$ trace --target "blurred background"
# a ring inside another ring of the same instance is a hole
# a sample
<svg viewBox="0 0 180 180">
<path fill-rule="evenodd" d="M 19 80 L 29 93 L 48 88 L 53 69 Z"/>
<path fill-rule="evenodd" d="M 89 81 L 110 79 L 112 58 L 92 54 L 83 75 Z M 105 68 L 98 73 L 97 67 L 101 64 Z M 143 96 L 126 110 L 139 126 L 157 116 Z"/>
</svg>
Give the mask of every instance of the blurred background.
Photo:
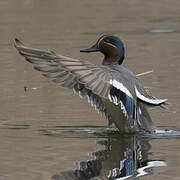
<svg viewBox="0 0 180 180">
<path fill-rule="evenodd" d="M 98 129 L 107 125 L 107 121 L 103 116 L 99 116 L 89 104 L 75 95 L 69 90 L 59 87 L 40 75 L 40 73 L 33 70 L 31 65 L 26 62 L 17 52 L 13 46 L 14 38 L 18 38 L 28 45 L 43 49 L 51 49 L 62 55 L 89 61 L 96 64 L 101 64 L 103 56 L 99 53 L 85 54 L 81 54 L 78 50 L 88 47 L 96 42 L 100 35 L 105 34 L 112 34 L 121 37 L 124 41 L 126 45 L 126 58 L 123 64 L 136 74 L 151 70 L 154 72 L 140 77 L 143 84 L 155 96 L 159 98 L 168 98 L 169 102 L 168 110 L 163 110 L 159 107 L 149 111 L 156 126 L 162 129 L 167 129 L 180 130 L 180 59 L 180 0 L 174 0 L 145 1 L 141 0 L 100 0 L 96 1 L 78 0 L 5 0 L 0 0 L 0 59 L 0 110 L 0 180 L 18 179 L 41 180 L 49 179 L 58 172 L 74 169 L 74 162 L 86 160 L 89 158 L 88 153 L 105 147 L 96 146 L 96 142 L 100 137 L 96 136 L 90 138 L 83 134 L 78 137 L 74 137 L 71 133 L 77 129 L 84 130 Z M 161 169 L 153 175 L 144 177 L 141 179 L 179 179 L 180 154 L 179 151 L 180 143 L 178 138 L 153 139 L 149 142 L 151 146 L 149 159 L 161 159 L 167 162 L 168 166 Z M 70 138 L 64 137 L 62 131 L 70 127 L 71 132 Z"/>
</svg>

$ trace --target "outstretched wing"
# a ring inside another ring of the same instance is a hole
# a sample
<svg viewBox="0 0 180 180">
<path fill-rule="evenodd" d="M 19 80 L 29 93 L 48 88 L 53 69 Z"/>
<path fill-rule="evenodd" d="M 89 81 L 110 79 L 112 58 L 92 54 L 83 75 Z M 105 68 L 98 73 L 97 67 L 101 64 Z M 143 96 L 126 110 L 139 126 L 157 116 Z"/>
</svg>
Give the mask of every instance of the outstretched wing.
<svg viewBox="0 0 180 180">
<path fill-rule="evenodd" d="M 109 109 L 106 109 L 102 100 L 103 98 L 108 99 L 109 88 L 110 86 L 109 82 L 111 78 L 111 75 L 107 68 L 102 66 L 97 66 L 88 62 L 74 59 L 66 57 L 59 55 L 52 51 L 47 51 L 31 48 L 26 46 L 21 42 L 17 39 L 15 39 L 15 47 L 19 52 L 23 56 L 24 56 L 26 60 L 33 64 L 34 68 L 35 69 L 42 72 L 43 75 L 59 85 L 64 87 L 73 89 L 80 97 L 87 97 L 90 104 L 94 106 L 97 111 L 104 113 L 108 120 L 111 125 L 112 119 L 108 114 Z"/>
<path fill-rule="evenodd" d="M 96 94 L 101 97 L 106 98 L 108 97 L 109 85 L 109 80 L 111 79 L 111 75 L 107 69 L 105 67 L 101 66 L 97 66 L 88 62 L 70 58 L 64 56 L 58 55 L 55 52 L 51 51 L 47 51 L 31 48 L 26 46 L 21 42 L 17 39 L 15 41 L 15 46 L 16 48 L 22 56 L 24 56 L 26 60 L 33 64 L 34 68 L 39 71 L 43 72 L 43 75 L 49 78 L 53 81 L 64 87 L 71 88 L 75 88 L 73 87 L 77 85 L 77 83 L 83 84 L 86 88 L 90 90 L 95 94 Z"/>
</svg>

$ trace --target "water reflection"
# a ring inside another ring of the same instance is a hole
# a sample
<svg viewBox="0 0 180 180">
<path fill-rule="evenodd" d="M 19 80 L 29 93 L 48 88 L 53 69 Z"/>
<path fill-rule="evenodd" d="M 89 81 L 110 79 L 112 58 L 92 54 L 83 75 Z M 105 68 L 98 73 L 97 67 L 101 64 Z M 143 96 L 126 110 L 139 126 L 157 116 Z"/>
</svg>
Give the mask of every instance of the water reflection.
<svg viewBox="0 0 180 180">
<path fill-rule="evenodd" d="M 103 147 L 103 150 L 99 150 L 94 152 L 89 153 L 90 159 L 92 160 L 83 161 L 76 163 L 77 167 L 75 170 L 61 172 L 57 174 L 52 177 L 53 180 L 84 180 L 84 179 L 88 180 L 93 179 L 100 180 L 111 179 L 109 180 L 122 179 L 127 179 L 136 180 L 140 177 L 145 175 L 152 174 L 152 167 L 166 166 L 165 161 L 155 160 L 149 160 L 148 157 L 149 151 L 151 148 L 149 141 L 151 139 L 141 137 L 137 135 L 132 136 L 108 137 L 103 140 L 98 140 L 97 144 Z"/>
</svg>

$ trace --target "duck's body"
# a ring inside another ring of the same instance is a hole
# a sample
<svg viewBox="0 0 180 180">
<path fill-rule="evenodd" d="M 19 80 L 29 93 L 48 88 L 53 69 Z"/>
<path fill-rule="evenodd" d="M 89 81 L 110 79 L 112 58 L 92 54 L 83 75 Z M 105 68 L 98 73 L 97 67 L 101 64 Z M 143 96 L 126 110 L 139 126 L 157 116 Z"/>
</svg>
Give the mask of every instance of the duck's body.
<svg viewBox="0 0 180 180">
<path fill-rule="evenodd" d="M 130 71 L 121 65 L 124 59 L 124 47 L 122 41 L 118 38 L 114 36 L 101 36 L 95 45 L 90 48 L 80 51 L 83 52 L 94 52 L 99 51 L 103 53 L 105 57 L 101 67 L 87 62 L 69 58 L 59 55 L 51 51 L 44 51 L 24 46 L 20 41 L 16 39 L 15 46 L 21 55 L 23 55 L 26 59 L 33 64 L 35 69 L 43 72 L 43 75 L 49 78 L 53 81 L 64 87 L 71 88 L 82 97 L 87 97 L 89 101 L 97 110 L 104 113 L 108 119 L 110 124 L 114 123 L 118 129 L 122 132 L 130 133 L 135 132 L 153 132 L 155 128 L 147 111 L 145 105 L 157 106 L 163 104 L 167 99 L 159 100 L 154 98 L 149 95 L 143 87 L 135 75 Z"/>
</svg>

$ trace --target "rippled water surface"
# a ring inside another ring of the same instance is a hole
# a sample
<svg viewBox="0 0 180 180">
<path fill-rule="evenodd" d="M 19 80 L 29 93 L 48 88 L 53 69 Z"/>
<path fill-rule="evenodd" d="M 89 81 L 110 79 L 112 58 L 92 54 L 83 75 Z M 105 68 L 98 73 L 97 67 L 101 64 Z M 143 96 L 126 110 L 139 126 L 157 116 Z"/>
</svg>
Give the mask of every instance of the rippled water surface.
<svg viewBox="0 0 180 180">
<path fill-rule="evenodd" d="M 180 0 L 174 0 L 145 1 L 139 0 L 100 0 L 96 1 L 78 0 L 0 0 L 0 110 L 0 180 L 15 180 L 24 179 L 28 180 L 65 179 L 135 179 L 180 180 L 180 140 L 178 135 L 161 137 L 120 136 L 116 130 L 107 128 L 107 122 L 103 116 L 99 116 L 85 100 L 80 99 L 69 90 L 57 86 L 33 70 L 31 66 L 18 54 L 13 46 L 13 39 L 17 37 L 28 44 L 38 48 L 52 49 L 61 54 L 72 57 L 91 61 L 96 64 L 100 64 L 103 57 L 99 54 L 80 54 L 79 50 L 88 47 L 94 43 L 101 34 L 115 34 L 123 38 L 126 45 L 126 59 L 124 64 L 136 74 L 153 70 L 153 73 L 139 77 L 142 82 L 155 96 L 169 99 L 169 105 L 167 110 L 156 108 L 150 111 L 153 120 L 160 129 L 171 129 L 176 131 L 180 130 L 180 44 Z"/>
</svg>

